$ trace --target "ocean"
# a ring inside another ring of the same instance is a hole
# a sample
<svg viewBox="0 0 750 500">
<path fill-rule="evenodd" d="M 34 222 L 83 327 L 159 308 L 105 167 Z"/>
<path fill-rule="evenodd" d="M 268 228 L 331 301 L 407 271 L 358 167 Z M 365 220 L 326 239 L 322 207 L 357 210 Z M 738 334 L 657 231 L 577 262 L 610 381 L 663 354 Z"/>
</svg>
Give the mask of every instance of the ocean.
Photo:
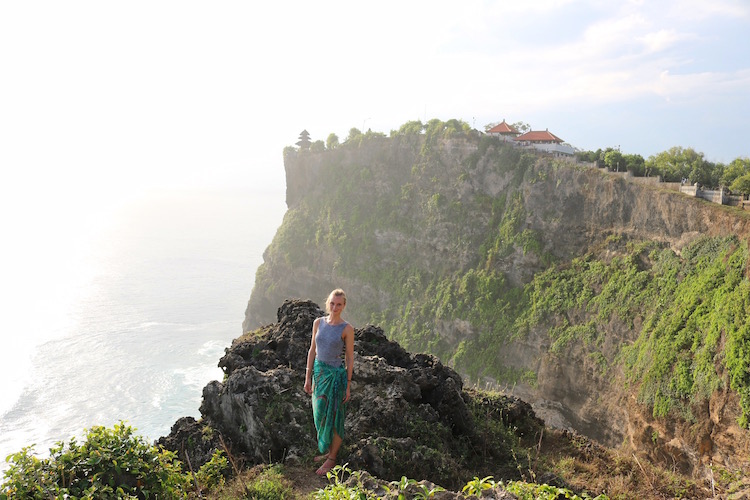
<svg viewBox="0 0 750 500">
<path fill-rule="evenodd" d="M 33 444 L 36 456 L 47 456 L 54 443 L 79 438 L 94 425 L 110 426 L 123 420 L 150 442 L 169 433 L 171 425 L 182 416 L 198 417 L 202 389 L 209 381 L 223 378 L 217 362 L 233 339 L 239 336 L 245 309 L 264 250 L 270 243 L 285 213 L 284 193 L 259 193 L 225 190 L 153 192 L 118 210 L 83 241 L 71 237 L 71 241 L 49 241 L 45 268 L 44 285 L 9 302 L 16 312 L 28 310 L 26 321 L 3 333 L 3 381 L 0 396 L 0 471 L 9 468 L 5 457 Z M 77 252 L 65 253 L 63 246 L 80 246 Z M 22 304 L 24 300 L 35 300 L 35 305 Z"/>
</svg>

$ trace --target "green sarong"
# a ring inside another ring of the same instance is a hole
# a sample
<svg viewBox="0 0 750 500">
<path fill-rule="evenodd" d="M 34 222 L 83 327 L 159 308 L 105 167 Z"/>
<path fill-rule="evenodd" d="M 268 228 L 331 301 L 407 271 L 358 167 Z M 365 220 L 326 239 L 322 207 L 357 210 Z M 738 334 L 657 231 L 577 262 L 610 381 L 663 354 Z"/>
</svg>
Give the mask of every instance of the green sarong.
<svg viewBox="0 0 750 500">
<path fill-rule="evenodd" d="M 317 432 L 319 452 L 327 453 L 330 447 L 334 432 L 344 439 L 344 424 L 346 404 L 343 403 L 347 385 L 347 371 L 345 366 L 335 367 L 315 359 L 314 364 L 314 385 L 312 397 L 313 415 Z"/>
</svg>

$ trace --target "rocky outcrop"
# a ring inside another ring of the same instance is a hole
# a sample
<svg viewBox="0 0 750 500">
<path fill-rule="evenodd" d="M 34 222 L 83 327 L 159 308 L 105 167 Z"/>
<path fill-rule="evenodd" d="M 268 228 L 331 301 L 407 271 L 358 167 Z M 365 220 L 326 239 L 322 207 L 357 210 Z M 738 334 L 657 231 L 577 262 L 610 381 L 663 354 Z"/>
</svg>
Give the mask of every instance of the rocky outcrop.
<svg viewBox="0 0 750 500">
<path fill-rule="evenodd" d="M 521 438 L 534 442 L 541 434 L 542 424 L 529 405 L 514 397 L 492 397 L 465 391 L 460 375 L 430 355 L 409 353 L 389 339 L 374 325 L 355 330 L 355 359 L 351 401 L 348 405 L 345 441 L 338 460 L 353 468 L 367 471 L 381 479 L 422 478 L 447 487 L 459 487 L 473 477 L 491 475 L 498 479 L 517 477 L 519 462 L 512 454 L 509 442 L 490 438 L 489 429 L 495 425 L 514 430 Z M 204 388 L 200 422 L 189 418 L 177 421 L 169 436 L 160 439 L 158 443 L 187 457 L 195 470 L 210 457 L 210 450 L 225 447 L 249 464 L 273 461 L 300 462 L 317 453 L 310 398 L 303 390 L 306 356 L 309 347 L 312 322 L 323 313 L 314 302 L 303 300 L 287 300 L 278 310 L 278 322 L 236 340 L 219 362 L 226 375 L 225 380 L 211 382 Z"/>
</svg>

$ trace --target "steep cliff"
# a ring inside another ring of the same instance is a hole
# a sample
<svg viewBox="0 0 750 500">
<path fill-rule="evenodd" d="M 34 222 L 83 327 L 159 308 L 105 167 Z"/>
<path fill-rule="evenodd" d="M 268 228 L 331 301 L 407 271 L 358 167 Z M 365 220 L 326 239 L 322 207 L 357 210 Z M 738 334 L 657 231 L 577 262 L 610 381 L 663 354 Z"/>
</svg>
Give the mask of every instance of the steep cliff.
<svg viewBox="0 0 750 500">
<path fill-rule="evenodd" d="M 744 342 L 750 342 L 744 318 L 727 325 L 690 327 L 708 305 L 720 304 L 722 289 L 740 298 L 747 286 L 747 242 L 750 220 L 743 212 L 689 197 L 655 184 L 638 183 L 584 164 L 531 154 L 486 137 L 433 126 L 426 134 L 409 132 L 363 135 L 327 152 L 286 151 L 287 203 L 289 209 L 259 268 L 243 326 L 246 331 L 273 321 L 276 305 L 291 297 L 323 297 L 335 286 L 346 289 L 349 299 L 348 317 L 356 324 L 374 323 L 409 349 L 433 353 L 480 386 L 503 387 L 529 401 L 548 424 L 575 429 L 612 447 L 625 443 L 651 459 L 677 464 L 684 472 L 705 473 L 702 465 L 711 462 L 733 467 L 748 462 L 748 433 L 737 425 L 750 407 L 750 380 L 743 373 Z M 695 275 L 704 255 L 710 261 L 740 262 L 720 268 L 711 288 L 699 288 L 707 271 Z M 737 311 L 726 313 L 733 318 L 750 313 L 750 305 L 737 298 Z M 674 349 L 662 359 L 655 353 L 666 337 Z M 691 302 L 681 302 L 689 284 L 700 296 Z M 712 373 L 704 373 L 709 359 L 716 359 Z M 690 317 L 678 317 L 681 310 L 689 310 Z"/>
</svg>

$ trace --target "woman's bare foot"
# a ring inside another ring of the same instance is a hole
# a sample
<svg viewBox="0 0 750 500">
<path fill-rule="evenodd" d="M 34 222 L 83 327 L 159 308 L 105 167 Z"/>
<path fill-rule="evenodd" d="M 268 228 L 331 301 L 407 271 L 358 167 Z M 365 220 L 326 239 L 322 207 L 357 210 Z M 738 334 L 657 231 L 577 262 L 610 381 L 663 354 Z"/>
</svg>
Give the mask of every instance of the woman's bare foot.
<svg viewBox="0 0 750 500">
<path fill-rule="evenodd" d="M 317 475 L 322 476 L 327 474 L 335 465 L 335 461 L 333 458 L 327 457 L 329 458 L 326 458 L 323 464 L 316 472 Z"/>
<path fill-rule="evenodd" d="M 328 458 L 328 454 L 324 454 L 322 455 L 316 456 L 312 459 L 315 463 L 319 463 L 322 462 Z"/>
</svg>

